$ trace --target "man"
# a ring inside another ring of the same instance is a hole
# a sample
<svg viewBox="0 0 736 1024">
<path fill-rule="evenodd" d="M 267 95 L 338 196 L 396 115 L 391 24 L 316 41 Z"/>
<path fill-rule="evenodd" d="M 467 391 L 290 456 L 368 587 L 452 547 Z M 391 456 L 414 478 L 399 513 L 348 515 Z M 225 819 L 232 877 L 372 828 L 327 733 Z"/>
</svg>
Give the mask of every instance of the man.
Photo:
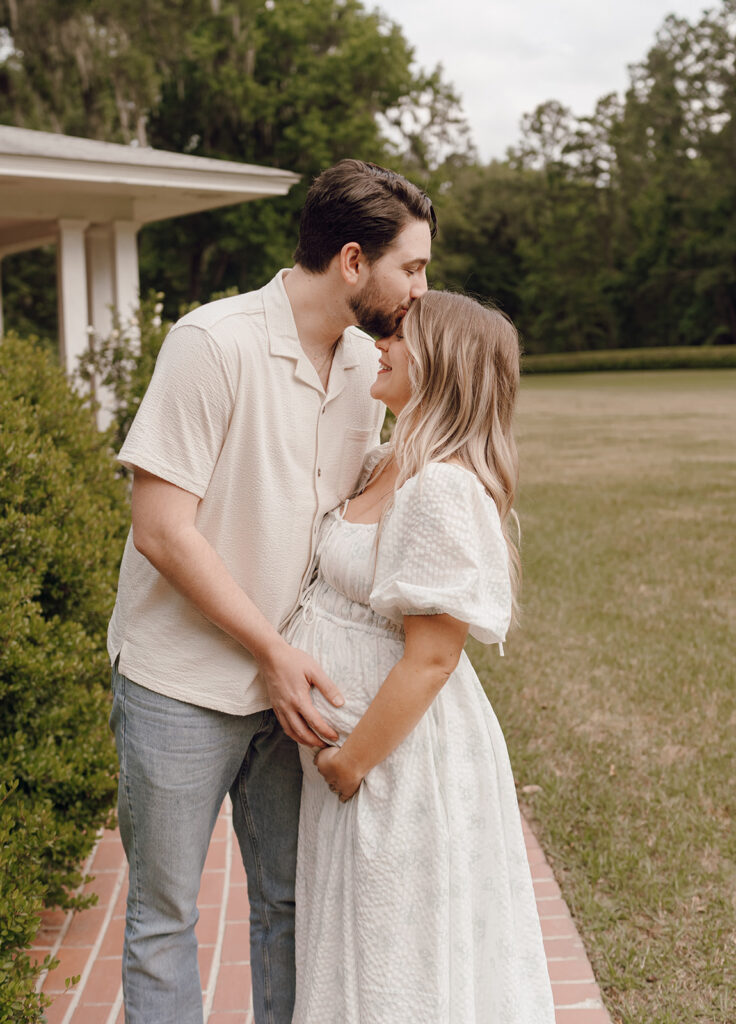
<svg viewBox="0 0 736 1024">
<path fill-rule="evenodd" d="M 310 689 L 316 685 L 336 706 L 343 702 L 337 687 L 307 655 L 288 646 L 278 632 L 309 580 L 320 518 L 350 493 L 366 452 L 377 442 L 383 410 L 367 393 L 378 365 L 371 340 L 350 325 L 357 323 L 378 336 L 392 334 L 411 302 L 426 290 L 426 269 L 436 222 L 430 200 L 407 180 L 376 166 L 348 159 L 322 173 L 311 186 L 303 212 L 294 269 L 281 272 L 261 290 L 201 306 L 176 324 L 163 345 L 151 383 L 119 457 L 134 470 L 131 534 L 126 545 L 108 643 L 113 669 L 113 726 L 120 760 L 119 821 L 130 869 L 123 971 L 127 1024 L 201 1024 L 202 1009 L 194 930 L 197 894 L 209 841 L 222 800 L 228 792 L 247 876 L 251 913 L 251 964 L 256 1024 L 290 1024 L 294 996 L 293 893 L 301 776 L 296 741 L 317 747 L 336 735 L 311 704 Z"/>
</svg>

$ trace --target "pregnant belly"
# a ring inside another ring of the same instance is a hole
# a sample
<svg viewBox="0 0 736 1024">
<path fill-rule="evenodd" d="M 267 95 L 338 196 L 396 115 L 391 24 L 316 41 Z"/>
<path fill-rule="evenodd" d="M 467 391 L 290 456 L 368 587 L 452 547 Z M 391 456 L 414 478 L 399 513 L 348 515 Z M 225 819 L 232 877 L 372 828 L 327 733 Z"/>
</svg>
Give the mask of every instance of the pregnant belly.
<svg viewBox="0 0 736 1024">
<path fill-rule="evenodd" d="M 350 733 L 375 696 L 390 670 L 402 656 L 404 648 L 403 640 L 384 633 L 366 631 L 349 625 L 343 626 L 318 615 L 312 623 L 296 628 L 288 639 L 290 643 L 312 655 L 346 699 L 344 705 L 338 708 L 331 704 L 316 688 L 312 688 L 312 699 L 318 711 L 340 735 L 340 743 Z"/>
</svg>

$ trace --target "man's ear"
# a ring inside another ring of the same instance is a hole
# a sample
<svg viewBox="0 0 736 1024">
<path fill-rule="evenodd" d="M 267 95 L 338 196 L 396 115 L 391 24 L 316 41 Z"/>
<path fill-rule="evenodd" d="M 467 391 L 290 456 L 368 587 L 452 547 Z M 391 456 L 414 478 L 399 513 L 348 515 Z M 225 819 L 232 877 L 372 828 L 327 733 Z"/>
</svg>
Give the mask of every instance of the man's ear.
<svg viewBox="0 0 736 1024">
<path fill-rule="evenodd" d="M 365 272 L 366 261 L 360 245 L 356 242 L 349 242 L 344 245 L 340 251 L 338 258 L 340 272 L 346 284 L 353 286 L 358 284 L 361 277 Z"/>
</svg>

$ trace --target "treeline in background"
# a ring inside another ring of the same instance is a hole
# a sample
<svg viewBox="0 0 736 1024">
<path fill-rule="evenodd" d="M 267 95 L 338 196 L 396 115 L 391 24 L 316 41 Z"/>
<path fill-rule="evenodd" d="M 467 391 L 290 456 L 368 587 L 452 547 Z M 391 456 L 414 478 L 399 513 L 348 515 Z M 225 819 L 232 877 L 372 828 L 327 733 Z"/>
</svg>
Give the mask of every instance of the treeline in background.
<svg viewBox="0 0 736 1024">
<path fill-rule="evenodd" d="M 523 118 L 518 142 L 502 160 L 480 163 L 455 93 L 439 68 L 429 72 L 416 68 L 410 43 L 391 19 L 356 0 L 60 0 L 0 0 L 0 121 L 7 124 L 291 169 L 304 176 L 287 198 L 251 203 L 147 226 L 140 235 L 142 291 L 163 290 L 166 317 L 222 291 L 256 288 L 291 260 L 303 197 L 314 174 L 342 157 L 353 156 L 392 165 L 428 190 L 436 202 L 441 226 L 431 270 L 434 287 L 460 288 L 496 301 L 518 322 L 530 354 L 646 347 L 733 345 L 736 334 L 736 0 L 723 0 L 694 23 L 672 15 L 665 20 L 647 56 L 631 68 L 626 96 L 604 95 L 591 115 L 579 116 L 551 99 Z M 56 335 L 55 265 L 53 251 L 7 258 L 3 264 L 6 322 L 22 333 Z"/>
</svg>

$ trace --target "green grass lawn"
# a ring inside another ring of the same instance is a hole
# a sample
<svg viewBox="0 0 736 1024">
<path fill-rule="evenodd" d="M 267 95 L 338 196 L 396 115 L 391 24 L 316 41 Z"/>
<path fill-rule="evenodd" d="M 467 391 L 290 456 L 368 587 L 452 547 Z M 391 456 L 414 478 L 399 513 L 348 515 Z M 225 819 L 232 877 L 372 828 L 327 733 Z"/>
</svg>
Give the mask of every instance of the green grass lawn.
<svg viewBox="0 0 736 1024">
<path fill-rule="evenodd" d="M 736 370 L 704 370 L 525 377 L 517 423 L 522 472 L 519 506 L 523 539 L 523 623 L 507 643 L 505 660 L 474 645 L 471 653 L 506 735 L 522 803 L 540 837 L 580 929 L 613 1018 L 625 1024 L 671 1024 L 736 1022 L 736 833 L 734 827 L 736 761 Z M 524 786 L 542 787 L 526 796 Z"/>
</svg>

